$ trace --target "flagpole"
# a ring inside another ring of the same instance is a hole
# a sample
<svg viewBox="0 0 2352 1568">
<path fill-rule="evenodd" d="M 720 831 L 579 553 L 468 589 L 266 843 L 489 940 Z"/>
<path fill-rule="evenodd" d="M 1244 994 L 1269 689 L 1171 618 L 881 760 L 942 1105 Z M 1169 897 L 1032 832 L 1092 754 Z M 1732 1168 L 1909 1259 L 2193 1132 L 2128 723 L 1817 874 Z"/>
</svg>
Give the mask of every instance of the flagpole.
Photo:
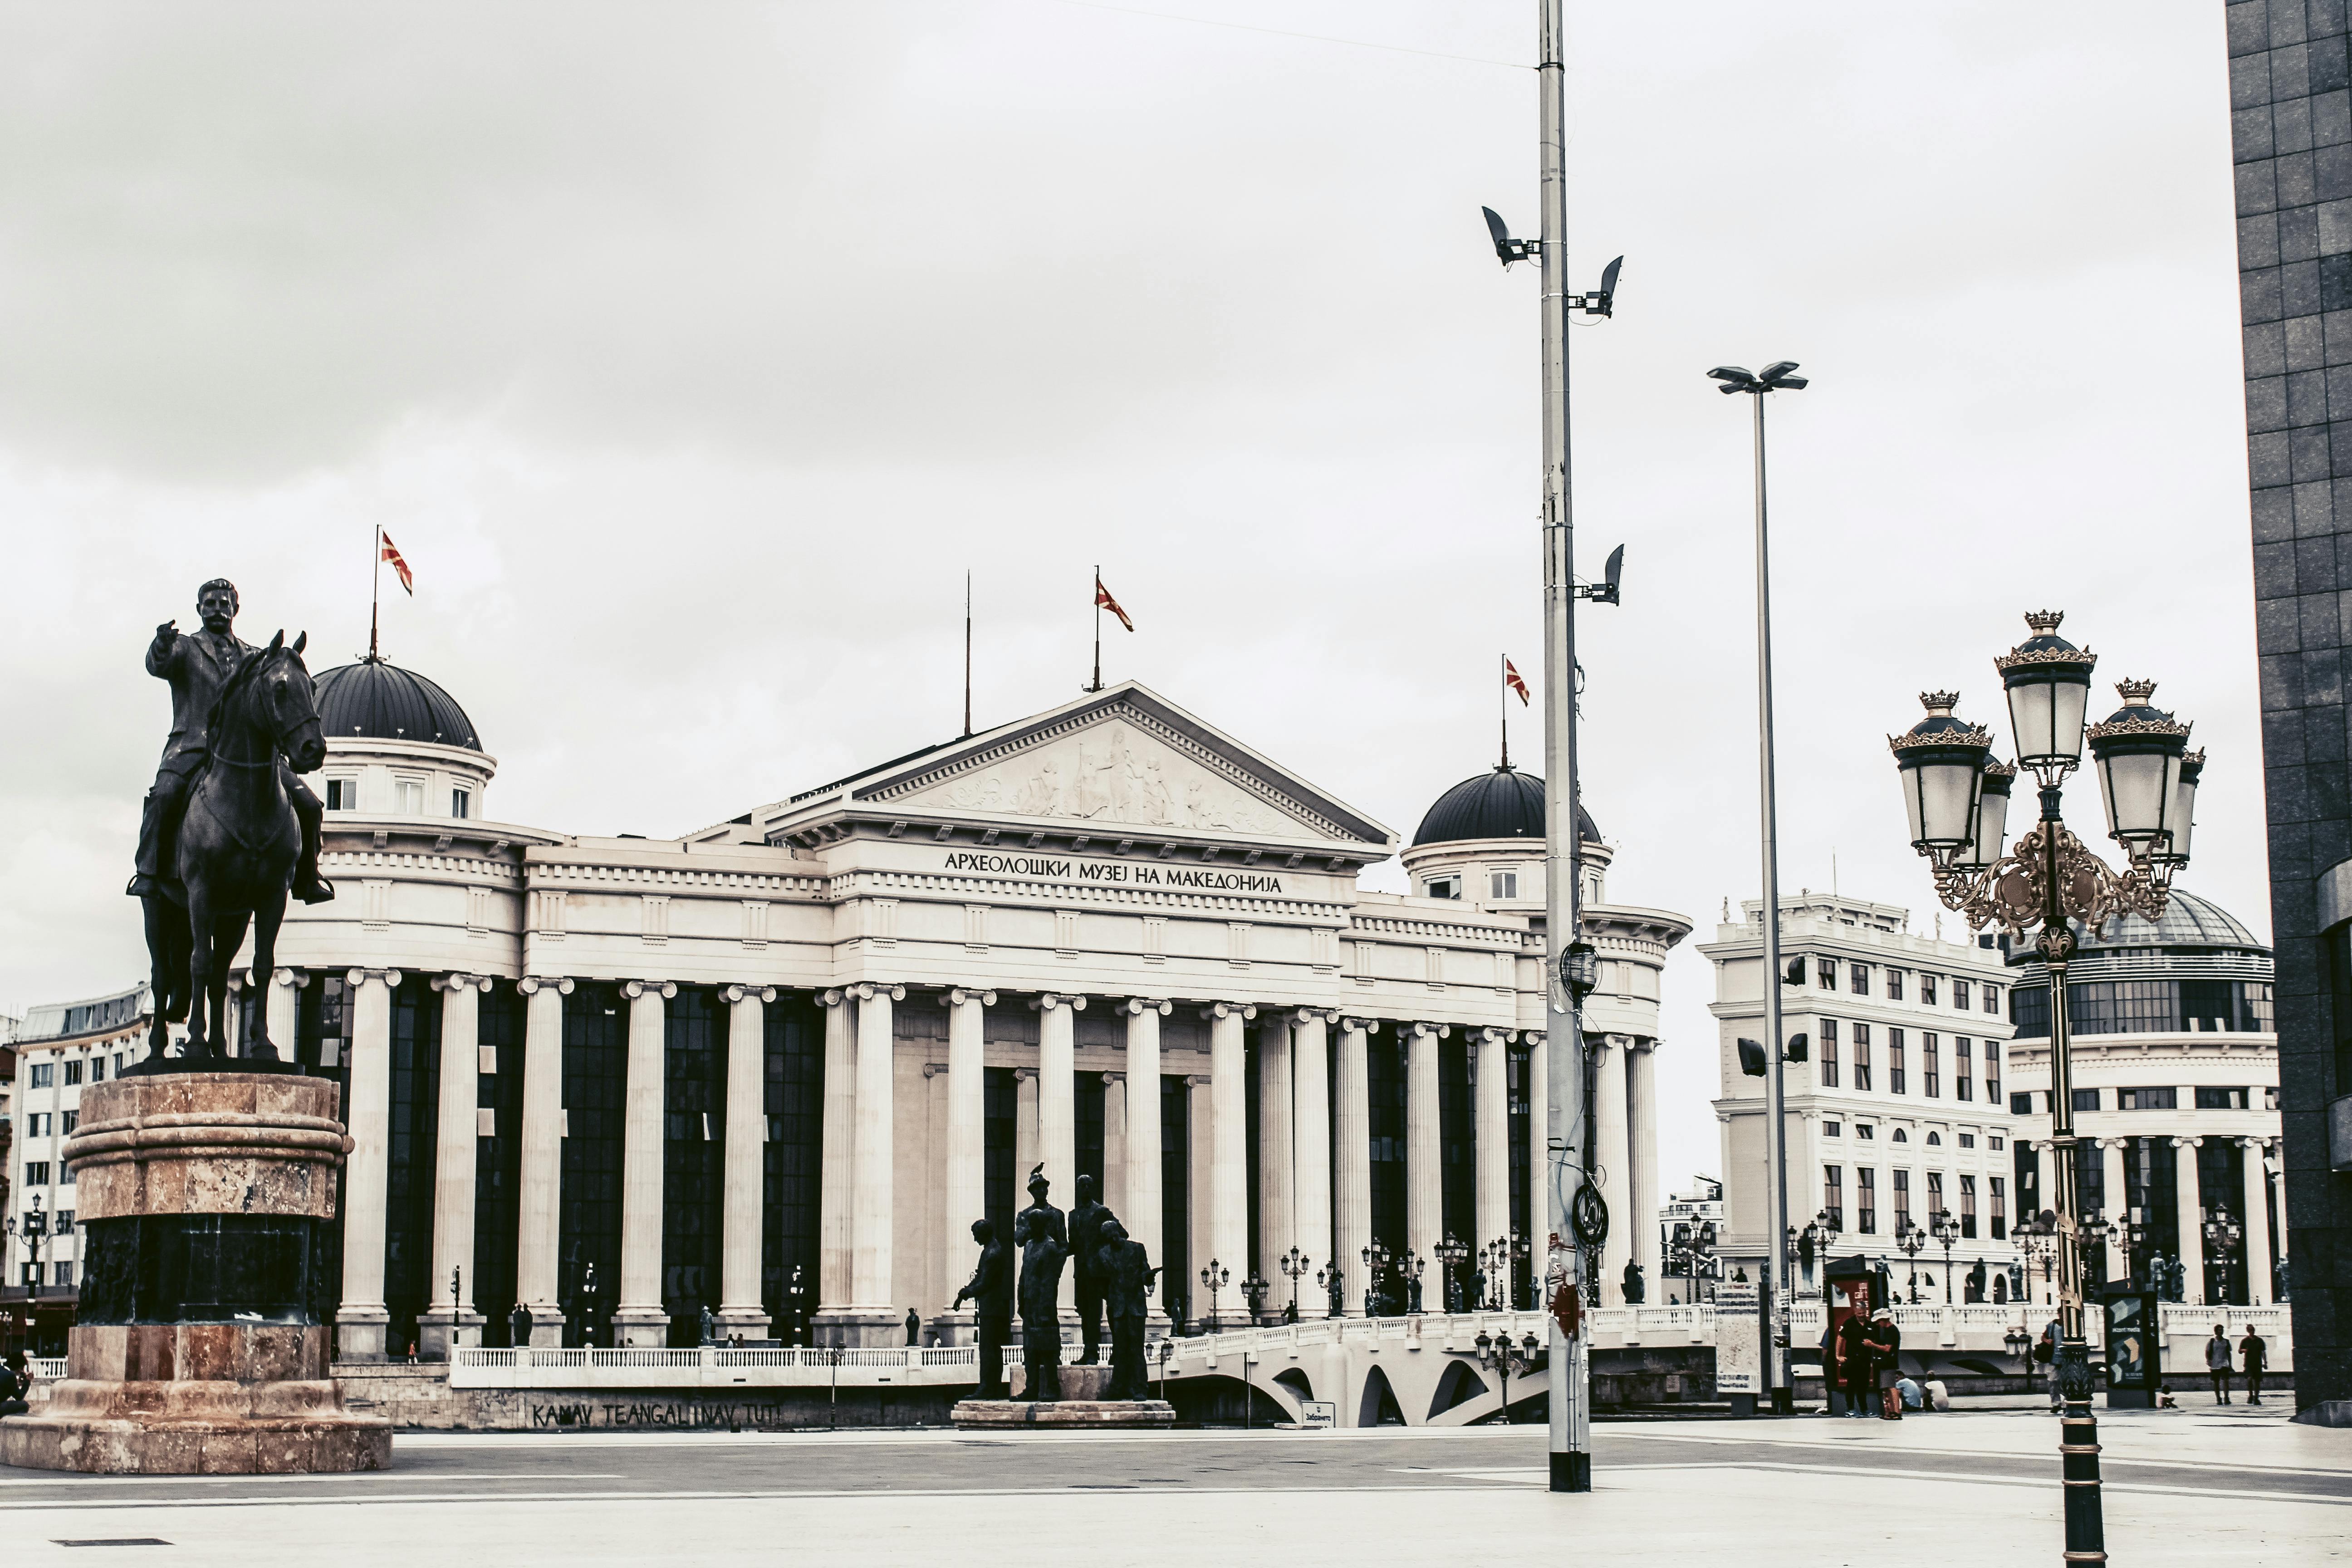
<svg viewBox="0 0 2352 1568">
<path fill-rule="evenodd" d="M 967 569 L 967 579 L 965 639 L 963 735 L 968 738 L 972 732 L 971 707 L 972 661 L 972 626 L 971 571 Z"/>
<path fill-rule="evenodd" d="M 1498 672 L 1498 706 L 1501 726 L 1501 770 L 1509 771 L 1507 729 L 1507 698 L 1510 693 L 1507 674 L 1507 655 L 1497 655 L 1502 663 Z"/>
<path fill-rule="evenodd" d="M 1100 664 L 1100 622 L 1102 590 L 1099 575 L 1099 564 L 1096 563 L 1094 570 L 1094 661 L 1093 682 L 1088 690 L 1098 693 L 1102 689 Z"/>
<path fill-rule="evenodd" d="M 376 662 L 380 658 L 378 633 L 380 610 L 380 585 L 382 557 L 382 528 L 380 522 L 374 529 L 374 543 L 372 576 L 371 632 L 368 661 Z"/>
</svg>

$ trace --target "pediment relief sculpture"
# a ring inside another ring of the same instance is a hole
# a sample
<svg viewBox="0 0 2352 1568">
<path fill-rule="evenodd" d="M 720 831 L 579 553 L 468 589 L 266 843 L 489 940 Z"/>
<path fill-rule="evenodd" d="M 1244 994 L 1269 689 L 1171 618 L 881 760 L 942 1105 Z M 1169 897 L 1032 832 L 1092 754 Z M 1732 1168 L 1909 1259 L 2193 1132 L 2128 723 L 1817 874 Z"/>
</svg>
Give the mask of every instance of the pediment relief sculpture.
<svg viewBox="0 0 2352 1568">
<path fill-rule="evenodd" d="M 1241 834 L 1325 837 L 1330 831 L 1274 806 L 1254 794 L 1123 721 L 1116 721 L 1064 736 L 919 792 L 908 804 L 1041 818 L 1072 818 L 1120 826 L 1220 830 Z"/>
</svg>

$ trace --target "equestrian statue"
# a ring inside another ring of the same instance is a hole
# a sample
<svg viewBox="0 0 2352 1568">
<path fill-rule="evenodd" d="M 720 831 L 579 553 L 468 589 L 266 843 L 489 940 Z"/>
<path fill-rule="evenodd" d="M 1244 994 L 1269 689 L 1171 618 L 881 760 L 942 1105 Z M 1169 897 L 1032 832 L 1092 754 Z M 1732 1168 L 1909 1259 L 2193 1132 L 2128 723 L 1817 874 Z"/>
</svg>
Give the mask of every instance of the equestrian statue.
<svg viewBox="0 0 2352 1568">
<path fill-rule="evenodd" d="M 173 621 L 159 626 L 144 659 L 149 673 L 171 684 L 173 727 L 142 813 L 135 873 L 126 891 L 142 900 L 155 1005 L 148 1054 L 133 1072 L 192 1069 L 222 1062 L 228 973 L 250 921 L 255 933 L 254 973 L 268 976 L 275 968 L 275 945 L 289 890 L 309 904 L 331 900 L 334 889 L 318 873 L 322 803 L 298 775 L 320 767 L 326 752 L 312 679 L 301 658 L 308 633 L 288 645 L 281 630 L 265 648 L 246 645 L 231 630 L 240 602 L 233 584 L 215 578 L 198 589 L 199 632 L 181 633 Z M 278 1062 L 262 1008 L 241 1048 L 244 1062 Z M 188 1022 L 182 1057 L 165 1060 L 166 1023 Z"/>
</svg>

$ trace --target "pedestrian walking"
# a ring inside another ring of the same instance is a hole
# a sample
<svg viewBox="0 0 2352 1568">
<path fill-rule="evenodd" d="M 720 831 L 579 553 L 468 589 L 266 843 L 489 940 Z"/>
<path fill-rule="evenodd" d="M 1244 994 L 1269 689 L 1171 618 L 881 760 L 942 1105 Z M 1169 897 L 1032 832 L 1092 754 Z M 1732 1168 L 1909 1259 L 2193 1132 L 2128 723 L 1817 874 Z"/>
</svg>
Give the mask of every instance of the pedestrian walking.
<svg viewBox="0 0 2352 1568">
<path fill-rule="evenodd" d="M 1840 1414 L 1843 1377 L 1838 1363 L 1837 1326 L 1833 1322 L 1824 1328 L 1819 1342 L 1824 1388 L 1824 1407 L 1822 1415 L 1833 1416 Z"/>
<path fill-rule="evenodd" d="M 2240 1345 L 2242 1370 L 2246 1380 L 2249 1405 L 2261 1403 L 2262 1382 L 2266 1367 L 2267 1346 L 2251 1321 L 2246 1333 Z"/>
<path fill-rule="evenodd" d="M 2050 1414 L 2061 1414 L 2062 1399 L 2057 1373 L 2056 1353 L 2061 1332 L 2060 1321 L 2053 1317 L 2045 1326 L 2033 1352 L 2034 1359 L 2045 1366 L 2048 1387 Z"/>
<path fill-rule="evenodd" d="M 2206 1362 L 2212 1382 L 2216 1405 L 2227 1405 L 2231 1403 L 2229 1382 L 2233 1363 L 2232 1348 L 2226 1335 L 2225 1325 L 2217 1323 L 2206 1346 Z"/>
<path fill-rule="evenodd" d="M 1879 1374 L 1882 1371 L 1899 1374 L 1900 1333 L 1890 1309 L 1881 1308 L 1874 1313 L 1864 1337 L 1870 1370 L 1868 1390 L 1874 1403 L 1880 1403 L 1882 1417 L 1889 1419 L 1900 1419 L 1900 1406 L 1898 1403 L 1890 1408 L 1879 1392 Z"/>
<path fill-rule="evenodd" d="M 1838 1363 L 1845 1394 L 1845 1416 L 1858 1418 L 1867 1415 L 1874 1400 L 1875 1381 L 1868 1339 L 1868 1322 L 1860 1313 L 1849 1315 L 1838 1330 L 1837 1343 Z"/>
</svg>

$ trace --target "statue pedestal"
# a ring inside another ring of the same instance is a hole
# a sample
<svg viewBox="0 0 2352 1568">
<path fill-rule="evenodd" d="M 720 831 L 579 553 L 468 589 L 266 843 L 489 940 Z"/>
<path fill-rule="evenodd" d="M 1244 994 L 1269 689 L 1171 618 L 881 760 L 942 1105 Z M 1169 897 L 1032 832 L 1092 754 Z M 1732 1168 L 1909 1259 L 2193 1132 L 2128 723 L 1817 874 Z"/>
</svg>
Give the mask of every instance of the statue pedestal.
<svg viewBox="0 0 2352 1568">
<path fill-rule="evenodd" d="M 130 1077 L 83 1090 L 80 1124 L 62 1152 L 76 1172 L 85 1273 L 76 1323 L 68 1336 L 68 1372 L 37 1414 L 0 1419 L 0 1461 L 17 1467 L 109 1474 L 318 1473 L 387 1468 L 391 1456 L 390 1422 L 345 1411 L 331 1372 L 331 1331 L 323 1321 L 320 1231 L 334 1216 L 335 1174 L 348 1148 L 332 1082 L 280 1074 L 200 1072 Z"/>
<path fill-rule="evenodd" d="M 959 1429 L 1072 1429 L 1170 1428 L 1175 1425 L 1173 1406 L 1162 1400 L 1127 1401 L 1065 1400 L 1048 1402 L 963 1400 L 952 1407 L 951 1419 Z"/>
</svg>

